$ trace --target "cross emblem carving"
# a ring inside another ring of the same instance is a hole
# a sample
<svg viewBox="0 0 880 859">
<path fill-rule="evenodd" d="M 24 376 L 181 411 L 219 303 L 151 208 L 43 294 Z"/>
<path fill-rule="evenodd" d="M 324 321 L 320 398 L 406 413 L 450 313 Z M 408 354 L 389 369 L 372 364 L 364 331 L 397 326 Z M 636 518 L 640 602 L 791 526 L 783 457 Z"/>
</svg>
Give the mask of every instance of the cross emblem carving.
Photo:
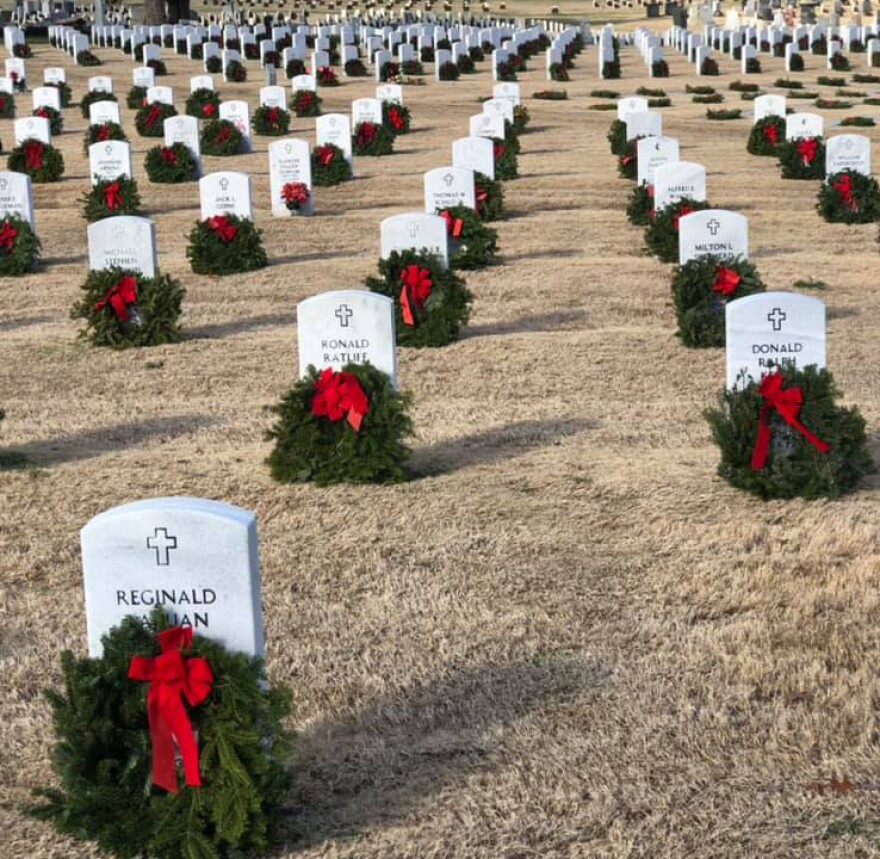
<svg viewBox="0 0 880 859">
<path fill-rule="evenodd" d="M 224 178 L 220 180 L 219 185 L 221 189 L 225 192 L 228 188 L 229 187 L 229 183 L 228 179 Z"/>
<path fill-rule="evenodd" d="M 449 188 L 454 182 L 454 176 L 450 173 L 444 174 L 443 181 Z"/>
<path fill-rule="evenodd" d="M 707 228 L 713 237 L 718 234 L 721 224 L 714 218 L 707 223 Z"/>
<path fill-rule="evenodd" d="M 353 315 L 353 311 L 345 304 L 341 304 L 335 311 L 335 316 L 339 319 L 341 328 L 349 327 L 349 320 Z"/>
<path fill-rule="evenodd" d="M 767 317 L 768 321 L 772 324 L 773 330 L 777 332 L 781 331 L 782 323 L 787 320 L 787 316 L 781 308 L 775 307 Z"/>
<path fill-rule="evenodd" d="M 168 534 L 168 531 L 165 527 L 159 528 L 157 526 L 152 537 L 148 537 L 146 541 L 147 548 L 156 551 L 156 562 L 157 566 L 170 566 L 170 550 L 177 550 L 178 542 L 176 537 Z"/>
</svg>

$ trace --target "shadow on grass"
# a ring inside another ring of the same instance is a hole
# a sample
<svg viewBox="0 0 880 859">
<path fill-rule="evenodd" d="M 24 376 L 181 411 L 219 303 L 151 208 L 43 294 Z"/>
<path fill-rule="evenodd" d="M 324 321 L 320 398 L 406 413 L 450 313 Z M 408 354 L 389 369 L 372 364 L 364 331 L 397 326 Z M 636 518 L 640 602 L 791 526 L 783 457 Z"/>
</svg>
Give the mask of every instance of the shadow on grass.
<svg viewBox="0 0 880 859">
<path fill-rule="evenodd" d="M 464 468 L 491 463 L 520 456 L 532 450 L 558 444 L 562 439 L 596 427 L 596 422 L 582 419 L 551 419 L 522 421 L 473 434 L 441 442 L 414 450 L 411 462 L 411 471 L 415 479 L 430 477 L 453 472 Z"/>
<path fill-rule="evenodd" d="M 462 339 L 470 339 L 475 337 L 503 335 L 532 332 L 549 332 L 561 330 L 571 330 L 577 327 L 574 323 L 580 322 L 586 315 L 583 310 L 559 310 L 517 319 L 501 322 L 478 325 L 468 325 L 462 331 Z M 504 263 L 515 258 L 505 258 Z M 530 256 L 543 256 L 539 253 Z M 525 254 L 520 258 L 528 258 Z"/>
<path fill-rule="evenodd" d="M 184 340 L 209 339 L 220 339 L 242 333 L 261 329 L 295 325 L 296 319 L 296 313 L 274 313 L 249 318 L 239 319 L 225 323 L 220 323 L 186 328 L 184 332 Z"/>
<path fill-rule="evenodd" d="M 0 321 L 0 332 L 8 332 L 41 324 L 53 321 L 53 317 L 49 315 L 37 315 L 15 319 Z"/>
<path fill-rule="evenodd" d="M 334 839 L 346 839 L 379 825 L 399 820 L 429 797 L 446 791 L 456 784 L 493 769 L 504 729 L 532 713 L 589 694 L 598 694 L 608 681 L 610 666 L 580 661 L 537 657 L 529 662 L 467 667 L 428 683 L 417 683 L 366 703 L 348 719 L 323 721 L 298 737 L 298 782 L 291 812 L 283 826 L 287 846 L 305 847 Z"/>
</svg>

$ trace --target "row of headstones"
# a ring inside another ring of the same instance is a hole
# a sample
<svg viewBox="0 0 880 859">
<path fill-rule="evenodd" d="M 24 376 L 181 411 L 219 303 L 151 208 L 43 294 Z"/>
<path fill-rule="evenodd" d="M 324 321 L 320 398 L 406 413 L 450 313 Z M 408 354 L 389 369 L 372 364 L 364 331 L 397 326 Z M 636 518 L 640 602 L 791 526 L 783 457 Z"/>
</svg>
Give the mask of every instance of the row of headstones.
<svg viewBox="0 0 880 859">
<path fill-rule="evenodd" d="M 759 379 L 779 363 L 802 367 L 812 364 L 825 368 L 825 306 L 820 300 L 794 293 L 767 292 L 736 299 L 725 304 L 727 386 L 732 389 L 739 380 Z M 662 116 L 647 110 L 647 99 L 632 97 L 618 100 L 618 119 L 626 123 L 628 140 L 637 139 L 638 184 L 653 185 L 655 210 L 660 210 L 685 198 L 703 202 L 707 201 L 705 165 L 679 160 L 679 141 L 662 135 Z M 710 255 L 724 259 L 749 258 L 748 218 L 738 213 L 720 209 L 706 209 L 684 215 L 679 220 L 679 264 Z M 837 141 L 832 169 L 858 169 L 860 163 L 870 174 L 870 141 L 860 135 L 842 135 L 827 142 Z M 783 98 L 782 113 L 777 115 L 786 116 Z M 760 118 L 776 113 L 761 113 Z M 861 157 L 853 157 L 857 149 Z"/>
</svg>

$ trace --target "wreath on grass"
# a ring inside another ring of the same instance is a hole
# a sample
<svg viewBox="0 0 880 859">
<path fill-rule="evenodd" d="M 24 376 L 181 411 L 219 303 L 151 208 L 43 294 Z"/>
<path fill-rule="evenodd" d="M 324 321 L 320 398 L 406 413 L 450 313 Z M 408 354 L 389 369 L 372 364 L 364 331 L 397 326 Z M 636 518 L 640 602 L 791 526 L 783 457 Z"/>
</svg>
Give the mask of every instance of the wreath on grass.
<svg viewBox="0 0 880 859">
<path fill-rule="evenodd" d="M 468 54 L 471 60 L 475 62 L 482 62 L 485 58 L 485 52 L 481 46 L 474 46 L 468 49 Z"/>
<path fill-rule="evenodd" d="M 514 65 L 510 62 L 503 61 L 498 63 L 495 68 L 496 72 L 496 80 L 503 82 L 513 82 L 517 80 L 517 74 Z"/>
<path fill-rule="evenodd" d="M 467 54 L 460 54 L 457 64 L 460 74 L 468 74 L 466 75 L 474 74 L 476 70 L 475 62 L 471 56 Z"/>
<path fill-rule="evenodd" d="M 770 115 L 760 120 L 752 126 L 747 143 L 747 151 L 753 155 L 764 156 L 774 156 L 778 154 L 780 144 L 785 141 L 785 117 Z"/>
<path fill-rule="evenodd" d="M 485 225 L 477 213 L 469 207 L 462 205 L 446 208 L 438 211 L 438 215 L 446 221 L 450 267 L 459 270 L 477 270 L 496 263 L 497 254 L 497 231 Z"/>
<path fill-rule="evenodd" d="M 381 124 L 370 122 L 363 122 L 357 124 L 352 135 L 352 153 L 359 156 L 373 156 L 378 157 L 393 154 L 394 135 Z"/>
<path fill-rule="evenodd" d="M 318 86 L 331 87 L 335 87 L 341 85 L 333 69 L 328 66 L 323 66 L 318 69 L 315 78 Z"/>
<path fill-rule="evenodd" d="M 243 53 L 246 59 L 253 61 L 259 60 L 259 49 L 256 42 L 249 42 L 245 44 Z M 226 48 L 232 50 L 240 50 L 240 45 L 237 40 L 229 40 L 226 45 Z"/>
<path fill-rule="evenodd" d="M 316 92 L 309 90 L 295 90 L 289 102 L 289 107 L 298 118 L 309 117 L 316 117 L 321 115 L 321 107 L 322 101 Z"/>
<path fill-rule="evenodd" d="M 765 499 L 802 497 L 807 499 L 836 498 L 852 491 L 864 476 L 876 470 L 867 446 L 864 419 L 855 407 L 847 408 L 836 405 L 835 401 L 840 395 L 829 372 L 811 365 L 799 370 L 790 366 L 778 367 L 759 382 L 752 381 L 722 393 L 719 407 L 705 412 L 715 442 L 722 451 L 718 474 L 730 484 Z"/>
<path fill-rule="evenodd" d="M 126 104 L 128 108 L 136 111 L 142 107 L 147 103 L 147 88 L 140 86 L 132 86 L 129 90 L 126 97 Z"/>
<path fill-rule="evenodd" d="M 435 347 L 444 346 L 458 339 L 460 329 L 469 319 L 472 296 L 463 279 L 451 269 L 445 269 L 435 255 L 425 251 L 406 250 L 401 252 L 394 251 L 386 258 L 378 261 L 379 277 L 368 276 L 364 284 L 369 290 L 391 297 L 395 303 L 395 320 L 398 346 Z"/>
<path fill-rule="evenodd" d="M 7 213 L 0 222 L 0 276 L 19 276 L 36 270 L 41 252 L 41 244 L 28 221 L 15 214 Z"/>
<path fill-rule="evenodd" d="M 256 109 L 253 119 L 253 126 L 256 133 L 262 136 L 283 136 L 287 134 L 290 126 L 290 114 L 283 108 L 263 105 Z"/>
<path fill-rule="evenodd" d="M 281 198 L 288 210 L 292 212 L 298 212 L 306 208 L 311 198 L 311 193 L 307 184 L 300 182 L 289 182 L 284 184 L 281 189 Z"/>
<path fill-rule="evenodd" d="M 177 142 L 169 146 L 161 145 L 153 147 L 146 154 L 144 166 L 149 179 L 152 183 L 175 184 L 191 181 L 196 177 L 197 169 L 197 163 L 190 149 L 185 144 Z"/>
<path fill-rule="evenodd" d="M 14 95 L 5 93 L 0 93 L 0 118 L 7 119 L 14 119 L 16 110 L 15 107 L 15 100 Z"/>
<path fill-rule="evenodd" d="M 366 77 L 368 72 L 362 60 L 358 58 L 347 60 L 344 67 L 346 77 Z"/>
<path fill-rule="evenodd" d="M 58 90 L 60 103 L 62 109 L 70 106 L 72 99 L 72 92 L 70 87 L 66 82 L 61 81 L 53 82 L 45 84 Z"/>
<path fill-rule="evenodd" d="M 670 76 L 670 72 L 668 64 L 665 60 L 657 60 L 651 64 L 651 77 L 656 78 L 667 78 Z"/>
<path fill-rule="evenodd" d="M 419 57 L 422 63 L 431 63 L 435 62 L 435 50 L 433 46 L 424 46 L 419 51 Z"/>
<path fill-rule="evenodd" d="M 164 61 L 160 59 L 152 59 L 147 62 L 146 67 L 151 68 L 154 72 L 155 77 L 167 76 L 168 72 L 167 67 Z"/>
<path fill-rule="evenodd" d="M 780 144 L 777 155 L 783 179 L 808 180 L 825 178 L 825 148 L 824 139 L 820 137 L 806 137 L 791 140 L 787 140 Z"/>
<path fill-rule="evenodd" d="M 459 79 L 460 75 L 460 71 L 458 65 L 451 61 L 446 61 L 438 68 L 438 76 L 440 81 L 455 81 Z"/>
<path fill-rule="evenodd" d="M 92 91 L 85 94 L 82 98 L 79 105 L 83 118 L 89 121 L 90 115 L 90 106 L 94 103 L 104 100 L 108 101 L 117 102 L 117 98 L 114 94 L 101 91 Z"/>
<path fill-rule="evenodd" d="M 204 56 L 204 49 L 202 43 L 196 43 L 192 44 L 189 50 L 189 58 L 192 60 L 203 60 Z"/>
<path fill-rule="evenodd" d="M 13 93 L 22 93 L 26 91 L 27 87 L 27 82 L 26 78 L 21 76 L 18 72 L 13 70 L 9 73 L 8 78 L 12 85 Z"/>
<path fill-rule="evenodd" d="M 718 76 L 720 73 L 717 61 L 710 57 L 705 57 L 702 62 L 700 72 L 701 76 Z"/>
<path fill-rule="evenodd" d="M 191 232 L 186 253 L 194 273 L 201 274 L 225 275 L 263 269 L 268 263 L 268 258 L 261 239 L 262 231 L 256 228 L 251 220 L 234 215 L 217 215 L 198 222 Z"/>
<path fill-rule="evenodd" d="M 95 143 L 110 141 L 127 141 L 127 137 L 123 129 L 118 123 L 112 122 L 105 122 L 89 126 L 84 136 L 83 147 L 85 153 L 88 154 L 89 147 Z"/>
<path fill-rule="evenodd" d="M 205 71 L 209 74 L 216 74 L 222 71 L 222 59 L 218 56 L 214 55 L 205 60 L 204 63 Z"/>
<path fill-rule="evenodd" d="M 224 71 L 224 77 L 227 82 L 242 83 L 247 80 L 247 69 L 239 60 L 231 60 L 227 62 Z"/>
<path fill-rule="evenodd" d="M 401 74 L 401 67 L 399 63 L 389 61 L 385 61 L 381 67 L 379 77 L 381 82 L 395 81 L 400 79 Z"/>
<path fill-rule="evenodd" d="M 794 53 L 789 57 L 788 72 L 802 72 L 804 69 L 804 60 L 800 53 Z"/>
<path fill-rule="evenodd" d="M 494 150 L 495 168 L 495 173 L 496 179 L 503 180 L 511 180 L 518 178 L 518 161 L 517 157 L 518 143 L 510 140 L 504 141 L 497 138 L 492 138 Z"/>
<path fill-rule="evenodd" d="M 164 137 L 164 121 L 177 115 L 176 109 L 171 105 L 160 102 L 153 102 L 138 109 L 135 118 L 135 126 L 140 135 L 146 137 Z"/>
<path fill-rule="evenodd" d="M 760 61 L 756 58 L 753 57 L 746 60 L 745 69 L 745 74 L 760 74 L 762 70 Z"/>
<path fill-rule="evenodd" d="M 8 158 L 8 169 L 15 172 L 26 173 L 34 183 L 50 183 L 60 180 L 64 172 L 64 161 L 61 152 L 50 144 L 46 144 L 34 138 L 29 138 L 13 149 Z"/>
<path fill-rule="evenodd" d="M 279 66 L 280 58 L 278 52 L 273 50 L 267 50 L 264 55 L 262 61 L 264 69 L 270 65 L 276 68 Z"/>
<path fill-rule="evenodd" d="M 817 212 L 829 223 L 861 224 L 880 220 L 880 187 L 875 179 L 857 171 L 846 170 L 830 175 L 818 190 Z"/>
<path fill-rule="evenodd" d="M 50 132 L 53 137 L 61 134 L 63 129 L 63 118 L 61 112 L 50 106 L 46 105 L 42 105 L 33 111 L 33 116 L 47 119 L 49 123 Z"/>
<path fill-rule="evenodd" d="M 136 181 L 121 175 L 111 180 L 100 180 L 81 199 L 84 209 L 83 213 L 86 220 L 91 223 L 109 217 L 120 215 L 141 215 L 140 209 L 141 201 Z"/>
<path fill-rule="evenodd" d="M 202 128 L 200 139 L 200 149 L 203 154 L 215 156 L 232 156 L 240 152 L 243 145 L 244 139 L 242 132 L 229 120 L 220 119 L 208 122 Z"/>
<path fill-rule="evenodd" d="M 382 102 L 382 112 L 383 124 L 386 129 L 395 136 L 408 134 L 411 129 L 411 111 L 406 106 L 393 102 Z"/>
<path fill-rule="evenodd" d="M 215 90 L 206 88 L 198 88 L 191 93 L 186 100 L 185 111 L 187 115 L 204 120 L 212 120 L 218 116 L 221 100 L 218 94 Z"/>
<path fill-rule="evenodd" d="M 503 216 L 504 206 L 503 184 L 498 180 L 491 179 L 483 173 L 475 171 L 475 193 L 476 211 L 481 220 L 488 222 L 500 220 Z"/>
<path fill-rule="evenodd" d="M 635 137 L 626 142 L 623 153 L 618 159 L 618 173 L 621 178 L 627 179 L 635 181 L 637 177 L 638 167 L 637 159 L 638 143 L 639 137 Z"/>
<path fill-rule="evenodd" d="M 570 76 L 568 71 L 563 64 L 557 62 L 550 65 L 549 70 L 550 80 L 557 82 L 570 82 Z"/>
<path fill-rule="evenodd" d="M 648 251 L 662 262 L 671 263 L 677 262 L 679 257 L 679 219 L 689 213 L 709 208 L 709 204 L 704 201 L 698 201 L 688 198 L 683 198 L 675 202 L 670 203 L 661 209 L 652 211 L 645 230 L 644 239 Z"/>
<path fill-rule="evenodd" d="M 850 71 L 851 67 L 850 63 L 846 56 L 841 53 L 838 53 L 830 58 L 830 66 L 833 71 Z"/>
<path fill-rule="evenodd" d="M 102 61 L 93 53 L 89 49 L 76 53 L 76 64 L 85 67 L 94 67 L 102 65 Z"/>
<path fill-rule="evenodd" d="M 291 712 L 289 691 L 268 686 L 263 659 L 228 651 L 219 643 L 193 635 L 190 627 L 170 627 L 164 608 L 155 608 L 149 618 L 127 617 L 103 637 L 103 655 L 98 658 L 78 658 L 68 650 L 60 656 L 64 691 L 47 690 L 57 739 L 52 765 L 62 787 L 34 791 L 45 802 L 26 809 L 31 816 L 52 822 L 59 831 L 81 840 L 93 841 L 107 854 L 175 859 L 263 854 L 275 842 L 283 802 L 293 783 L 284 763 L 292 748 L 292 737 L 281 725 Z M 162 716 L 151 726 L 150 711 L 155 706 L 163 716 L 165 706 L 173 709 L 176 745 L 184 752 L 178 765 L 171 737 L 162 731 L 167 722 Z M 186 684 L 165 679 L 163 669 L 176 664 L 186 674 Z M 181 768 L 187 780 L 205 787 L 179 787 Z M 153 785 L 157 773 L 165 789 Z"/>
<path fill-rule="evenodd" d="M 319 372 L 312 366 L 273 409 L 278 419 L 266 437 L 276 443 L 267 460 L 271 475 L 277 482 L 290 483 L 313 482 L 319 486 L 343 483 L 395 483 L 407 480 L 409 475 L 405 467 L 411 453 L 403 440 L 414 434 L 409 413 L 411 398 L 395 389 L 389 377 L 369 363 L 345 365 L 340 372 L 327 368 Z"/>
<path fill-rule="evenodd" d="M 627 141 L 626 136 L 626 124 L 624 120 L 616 119 L 612 121 L 606 137 L 609 143 L 611 153 L 619 157 L 624 154 Z"/>
<path fill-rule="evenodd" d="M 513 113 L 513 133 L 517 136 L 525 131 L 531 120 L 530 114 L 528 110 L 525 106 L 520 104 L 514 106 Z"/>
<path fill-rule="evenodd" d="M 567 91 L 563 90 L 541 90 L 533 93 L 533 98 L 540 100 L 568 100 Z"/>
<path fill-rule="evenodd" d="M 352 178 L 352 171 L 343 151 L 332 143 L 315 146 L 312 152 L 311 161 L 313 185 L 324 187 L 334 186 Z"/>
<path fill-rule="evenodd" d="M 286 77 L 289 79 L 306 74 L 306 67 L 304 61 L 300 59 L 291 59 L 287 64 L 285 70 Z"/>
<path fill-rule="evenodd" d="M 631 193 L 627 205 L 626 213 L 628 221 L 635 226 L 645 226 L 649 223 L 650 215 L 653 210 L 654 191 L 653 185 L 643 184 L 635 187 Z"/>
<path fill-rule="evenodd" d="M 23 59 L 29 59 L 33 57 L 33 52 L 30 46 L 25 42 L 19 42 L 14 45 L 13 50 L 13 57 Z"/>
<path fill-rule="evenodd" d="M 83 295 L 71 310 L 71 319 L 85 319 L 86 327 L 79 335 L 95 346 L 119 349 L 160 345 L 179 342 L 181 338 L 179 320 L 185 289 L 167 274 L 150 278 L 136 271 L 113 267 L 105 270 L 90 271 L 82 287 Z"/>
<path fill-rule="evenodd" d="M 673 276 L 672 290 L 678 325 L 678 335 L 684 345 L 690 348 L 724 347 L 725 343 L 725 309 L 728 302 L 766 290 L 754 266 L 747 260 L 740 258 L 730 259 L 711 255 L 691 260 L 677 268 Z"/>
</svg>

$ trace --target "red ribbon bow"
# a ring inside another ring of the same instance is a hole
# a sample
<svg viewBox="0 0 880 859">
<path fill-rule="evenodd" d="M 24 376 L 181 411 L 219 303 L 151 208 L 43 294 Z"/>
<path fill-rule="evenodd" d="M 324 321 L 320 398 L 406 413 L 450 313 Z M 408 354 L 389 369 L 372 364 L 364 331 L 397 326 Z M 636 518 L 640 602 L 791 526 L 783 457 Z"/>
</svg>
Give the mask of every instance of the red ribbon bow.
<svg viewBox="0 0 880 859">
<path fill-rule="evenodd" d="M 798 419 L 803 403 L 803 392 L 797 385 L 783 391 L 783 376 L 778 370 L 761 379 L 759 391 L 765 401 L 760 410 L 758 433 L 751 460 L 751 467 L 754 471 L 763 469 L 769 454 L 772 433 L 770 427 L 769 418 L 774 408 L 783 420 L 798 432 L 821 453 L 826 454 L 831 451 L 831 446 L 821 440 L 807 429 Z"/>
<path fill-rule="evenodd" d="M 418 311 L 422 310 L 431 293 L 433 286 L 430 276 L 430 272 L 415 265 L 405 267 L 401 277 L 403 286 L 401 291 L 400 298 L 402 317 L 405 324 L 411 326 L 416 325 L 413 307 Z"/>
<path fill-rule="evenodd" d="M 627 166 L 635 161 L 635 156 L 632 154 L 628 154 L 620 157 L 620 162 L 622 166 Z"/>
<path fill-rule="evenodd" d="M 206 222 L 208 227 L 214 232 L 223 243 L 229 243 L 236 238 L 238 230 L 237 226 L 229 222 L 228 217 L 220 215 L 208 218 Z"/>
<path fill-rule="evenodd" d="M 463 230 L 464 224 L 463 220 L 459 218 L 454 218 L 448 210 L 445 210 L 440 213 L 446 224 L 448 234 L 454 238 L 459 238 L 461 235 Z"/>
<path fill-rule="evenodd" d="M 111 130 L 108 124 L 103 124 L 99 126 L 97 133 L 97 140 L 102 142 L 107 141 L 110 137 Z"/>
<path fill-rule="evenodd" d="M 50 119 L 50 115 L 47 109 L 43 105 L 35 111 L 36 116 L 43 118 Z"/>
<path fill-rule="evenodd" d="M 266 117 L 268 124 L 273 126 L 278 125 L 280 117 L 280 111 L 278 107 L 269 107 L 266 113 Z"/>
<path fill-rule="evenodd" d="M 161 146 L 160 153 L 162 158 L 167 164 L 171 165 L 175 164 L 177 160 L 176 155 L 172 147 Z"/>
<path fill-rule="evenodd" d="M 148 716 L 152 746 L 153 783 L 172 793 L 178 793 L 179 789 L 174 746 L 176 742 L 182 758 L 186 784 L 190 787 L 200 787 L 202 783 L 199 769 L 198 746 L 182 697 L 193 707 L 206 699 L 211 690 L 214 678 L 207 660 L 201 657 L 185 659 L 180 651 L 192 647 L 192 628 L 179 626 L 159 633 L 158 638 L 162 653 L 157 658 L 133 657 L 129 667 L 129 679 L 151 683 L 147 698 Z"/>
<path fill-rule="evenodd" d="M 685 205 L 681 207 L 677 214 L 673 218 L 673 226 L 675 230 L 679 230 L 679 223 L 681 218 L 695 211 Z"/>
<path fill-rule="evenodd" d="M 123 203 L 123 199 L 118 181 L 114 181 L 104 189 L 105 202 L 108 210 L 115 210 L 121 207 Z"/>
<path fill-rule="evenodd" d="M 731 269 L 723 266 L 719 266 L 716 273 L 716 279 L 712 287 L 713 290 L 726 296 L 732 295 L 741 281 L 740 275 Z"/>
<path fill-rule="evenodd" d="M 376 124 L 369 122 L 364 122 L 358 127 L 357 143 L 360 148 L 371 145 L 375 139 L 377 132 Z"/>
<path fill-rule="evenodd" d="M 352 428 L 357 432 L 361 427 L 364 416 L 369 412 L 369 401 L 358 380 L 353 374 L 345 372 L 335 372 L 330 368 L 323 370 L 316 383 L 314 396 L 311 403 L 311 410 L 314 415 L 327 417 L 332 421 L 338 421 L 344 417 Z"/>
<path fill-rule="evenodd" d="M 18 232 L 7 218 L 0 226 L 0 246 L 7 255 L 12 252 Z"/>
<path fill-rule="evenodd" d="M 95 311 L 101 311 L 109 304 L 116 314 L 119 321 L 124 323 L 128 321 L 129 315 L 127 305 L 135 304 L 137 300 L 137 280 L 134 276 L 124 275 L 120 280 L 118 284 L 110 289 L 105 295 L 106 296 L 95 305 Z"/>
<path fill-rule="evenodd" d="M 502 158 L 505 155 L 506 149 L 504 145 L 500 143 L 496 142 L 493 147 L 494 159 L 496 162 Z"/>
<path fill-rule="evenodd" d="M 853 192 L 853 183 L 852 176 L 848 173 L 844 173 L 833 182 L 832 187 L 837 191 L 845 205 L 852 211 L 857 211 L 857 204 Z"/>
<path fill-rule="evenodd" d="M 818 151 L 818 141 L 814 138 L 802 138 L 798 144 L 798 153 L 802 159 L 805 165 L 810 165 L 816 158 Z"/>
<path fill-rule="evenodd" d="M 390 107 L 388 113 L 388 117 L 391 124 L 395 130 L 399 131 L 404 127 L 405 123 L 401 116 L 399 109 L 395 107 Z"/>
<path fill-rule="evenodd" d="M 35 140 L 29 140 L 24 143 L 22 148 L 25 156 L 25 169 L 43 169 L 43 158 L 44 146 L 42 142 Z"/>
<path fill-rule="evenodd" d="M 202 108 L 203 115 L 208 116 L 214 116 L 216 112 L 216 106 L 212 103 L 205 103 Z"/>
<path fill-rule="evenodd" d="M 223 124 L 215 137 L 215 143 L 225 143 L 229 138 L 231 132 L 229 126 Z"/>
<path fill-rule="evenodd" d="M 303 183 L 287 183 L 282 186 L 281 194 L 283 201 L 288 205 L 293 204 L 299 206 L 308 202 L 310 194 L 307 185 Z"/>
<path fill-rule="evenodd" d="M 158 104 L 154 104 L 151 108 L 145 120 L 145 125 L 150 128 L 152 128 L 162 115 L 162 107 Z"/>
<path fill-rule="evenodd" d="M 318 147 L 317 151 L 320 165 L 324 167 L 328 166 L 334 160 L 335 152 L 333 148 L 329 146 L 324 146 Z"/>
<path fill-rule="evenodd" d="M 772 145 L 777 145 L 779 141 L 779 131 L 778 126 L 774 124 L 771 124 L 764 127 L 763 132 L 765 139 Z"/>
<path fill-rule="evenodd" d="M 309 91 L 302 91 L 297 98 L 297 106 L 300 111 L 305 111 L 309 109 L 312 103 L 312 93 Z"/>
</svg>

